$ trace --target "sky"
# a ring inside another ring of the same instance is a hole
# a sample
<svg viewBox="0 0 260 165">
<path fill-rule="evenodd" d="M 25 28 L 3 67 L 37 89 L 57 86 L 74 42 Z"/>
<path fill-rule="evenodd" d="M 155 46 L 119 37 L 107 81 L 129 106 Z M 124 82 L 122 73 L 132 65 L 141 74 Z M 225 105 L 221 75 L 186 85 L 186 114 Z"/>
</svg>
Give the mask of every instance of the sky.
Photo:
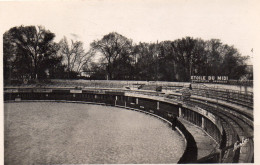
<svg viewBox="0 0 260 165">
<path fill-rule="evenodd" d="M 83 0 L 77 1 L 12 1 L 0 2 L 0 26 L 2 35 L 6 31 L 15 26 L 25 25 L 41 25 L 52 32 L 56 34 L 55 41 L 60 41 L 64 35 L 70 39 L 83 41 L 87 50 L 91 41 L 100 39 L 110 32 L 117 32 L 131 39 L 136 43 L 141 42 L 153 42 L 179 39 L 188 36 L 195 38 L 201 38 L 205 40 L 214 38 L 219 39 L 225 44 L 232 45 L 244 56 L 248 55 L 253 57 L 256 44 L 256 33 L 260 27 L 258 21 L 260 13 L 257 7 L 259 3 L 253 0 L 163 0 Z"/>
</svg>

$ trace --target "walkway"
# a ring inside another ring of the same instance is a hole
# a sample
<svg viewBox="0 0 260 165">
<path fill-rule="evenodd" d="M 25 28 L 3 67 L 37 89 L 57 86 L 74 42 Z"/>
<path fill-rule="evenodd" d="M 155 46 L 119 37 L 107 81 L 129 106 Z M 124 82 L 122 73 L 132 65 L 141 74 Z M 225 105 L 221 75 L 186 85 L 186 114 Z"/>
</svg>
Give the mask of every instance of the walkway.
<svg viewBox="0 0 260 165">
<path fill-rule="evenodd" d="M 198 150 L 198 155 L 197 159 L 199 159 L 203 157 L 207 156 L 216 150 L 213 149 L 218 147 L 216 142 L 207 134 L 206 134 L 204 130 L 203 130 L 199 127 L 183 119 L 179 118 L 178 119 L 187 129 L 193 136 L 196 142 L 196 143 Z"/>
</svg>

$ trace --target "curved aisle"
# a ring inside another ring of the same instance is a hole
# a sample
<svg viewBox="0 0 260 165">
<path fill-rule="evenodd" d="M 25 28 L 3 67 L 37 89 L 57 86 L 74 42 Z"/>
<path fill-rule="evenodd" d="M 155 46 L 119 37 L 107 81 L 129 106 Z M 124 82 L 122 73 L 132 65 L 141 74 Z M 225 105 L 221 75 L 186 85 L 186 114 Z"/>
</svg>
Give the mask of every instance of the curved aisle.
<svg viewBox="0 0 260 165">
<path fill-rule="evenodd" d="M 180 118 L 177 119 L 187 128 L 187 129 L 193 136 L 195 140 L 196 144 L 198 148 L 198 154 L 197 158 L 198 160 L 211 154 L 215 152 L 218 146 L 218 145 L 208 134 L 207 135 L 203 129 L 185 120 Z"/>
</svg>

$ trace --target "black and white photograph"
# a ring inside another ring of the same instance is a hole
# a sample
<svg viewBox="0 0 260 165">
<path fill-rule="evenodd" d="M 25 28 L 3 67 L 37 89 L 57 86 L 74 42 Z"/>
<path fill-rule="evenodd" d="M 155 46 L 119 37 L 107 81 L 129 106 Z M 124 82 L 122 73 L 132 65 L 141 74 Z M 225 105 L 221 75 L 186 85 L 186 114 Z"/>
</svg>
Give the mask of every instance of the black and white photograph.
<svg viewBox="0 0 260 165">
<path fill-rule="evenodd" d="M 256 71 L 258 58 L 257 38 L 260 34 L 260 1 L 254 0 L 104 0 L 42 0 L 36 1 L 17 0 L 13 1 L 0 1 L 1 64 L 2 90 L 1 101 L 2 105 L 0 118 L 1 124 L 0 164 L 11 165 L 93 164 L 215 164 L 244 163 L 257 164 L 257 130 L 259 130 L 258 111 L 256 89 L 258 76 Z"/>
</svg>

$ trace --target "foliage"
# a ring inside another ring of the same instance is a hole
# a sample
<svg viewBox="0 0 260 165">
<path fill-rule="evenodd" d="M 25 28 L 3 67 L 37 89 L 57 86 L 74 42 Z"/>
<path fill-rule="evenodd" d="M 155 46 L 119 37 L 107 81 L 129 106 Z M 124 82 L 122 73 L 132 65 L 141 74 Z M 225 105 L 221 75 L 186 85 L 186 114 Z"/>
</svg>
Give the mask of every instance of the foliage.
<svg viewBox="0 0 260 165">
<path fill-rule="evenodd" d="M 248 57 L 242 56 L 237 49 L 232 46 L 224 44 L 219 39 L 204 40 L 196 38 L 187 37 L 170 41 L 163 41 L 159 43 L 143 43 L 133 44 L 132 40 L 115 32 L 110 33 L 97 40 L 93 41 L 90 45 L 90 49 L 87 53 L 83 47 L 83 42 L 71 40 L 70 44 L 65 36 L 59 43 L 53 42 L 55 34 L 41 26 L 21 26 L 12 28 L 3 34 L 4 70 L 4 79 L 17 79 L 21 80 L 25 79 L 52 78 L 77 78 L 83 72 L 91 79 L 137 80 L 156 81 L 190 81 L 190 75 L 229 76 L 229 79 L 253 79 L 252 68 L 245 65 Z M 93 62 L 94 57 L 99 57 L 99 61 Z"/>
<path fill-rule="evenodd" d="M 3 38 L 4 40 L 4 60 L 5 62 L 4 66 L 5 72 L 5 78 L 9 77 L 21 79 L 27 78 L 25 79 L 36 79 L 45 77 L 49 69 L 56 65 L 50 65 L 50 61 L 58 63 L 60 58 L 55 55 L 58 49 L 58 45 L 53 42 L 55 34 L 49 31 L 44 29 L 44 27 L 40 26 L 37 27 L 33 26 L 21 26 L 19 27 L 14 27 L 5 33 Z"/>
<path fill-rule="evenodd" d="M 124 67 L 128 67 L 128 65 L 124 65 L 120 66 L 121 62 L 125 62 L 129 64 L 130 61 L 128 59 L 131 54 L 132 48 L 132 41 L 121 35 L 115 32 L 113 32 L 106 35 L 100 40 L 94 41 L 91 43 L 91 47 L 92 51 L 98 52 L 101 53 L 103 61 L 102 61 L 105 66 L 106 64 L 107 75 L 108 73 L 108 79 L 110 79 L 121 78 L 122 76 L 114 74 L 115 70 L 121 69 L 127 69 Z M 122 61 L 122 59 L 127 59 L 126 61 Z"/>
<path fill-rule="evenodd" d="M 246 63 L 247 57 L 242 57 L 238 51 L 233 46 L 229 46 L 225 44 L 222 44 L 220 40 L 214 39 L 205 41 L 201 39 L 196 39 L 188 37 L 171 41 L 165 41 L 158 43 L 139 43 L 130 47 L 121 47 L 120 51 L 130 52 L 124 56 L 124 54 L 118 57 L 117 49 L 110 45 L 115 44 L 114 40 L 107 40 L 109 37 L 114 38 L 115 33 L 110 33 L 110 34 L 97 42 L 92 43 L 92 47 L 103 52 L 104 57 L 109 62 L 107 67 L 112 66 L 113 69 L 109 68 L 110 75 L 113 75 L 114 79 L 125 79 L 156 81 L 154 80 L 169 81 L 190 81 L 190 75 L 212 75 L 219 76 L 223 75 L 227 76 L 231 79 L 239 79 L 247 73 Z M 124 38 L 124 41 L 129 41 L 128 39 Z"/>
</svg>

